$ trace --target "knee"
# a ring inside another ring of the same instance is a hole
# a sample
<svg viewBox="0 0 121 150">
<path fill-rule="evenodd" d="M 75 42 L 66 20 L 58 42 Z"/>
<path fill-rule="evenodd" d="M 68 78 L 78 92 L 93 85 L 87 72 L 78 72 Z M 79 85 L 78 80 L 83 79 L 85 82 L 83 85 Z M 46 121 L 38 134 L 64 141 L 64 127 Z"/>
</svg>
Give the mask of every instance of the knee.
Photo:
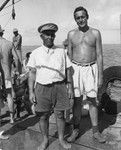
<svg viewBox="0 0 121 150">
<path fill-rule="evenodd" d="M 11 94 L 9 92 L 7 95 L 7 101 L 9 102 L 13 102 L 13 99 Z"/>
<path fill-rule="evenodd" d="M 76 107 L 81 106 L 82 102 L 83 96 L 79 97 L 75 97 L 74 100 L 74 106 L 78 106 Z"/>
<path fill-rule="evenodd" d="M 64 112 L 62 111 L 56 111 L 56 114 L 55 112 L 57 119 L 64 119 Z"/>
<path fill-rule="evenodd" d="M 87 99 L 89 103 L 90 106 L 98 107 L 97 106 L 96 98 L 87 97 Z"/>
</svg>

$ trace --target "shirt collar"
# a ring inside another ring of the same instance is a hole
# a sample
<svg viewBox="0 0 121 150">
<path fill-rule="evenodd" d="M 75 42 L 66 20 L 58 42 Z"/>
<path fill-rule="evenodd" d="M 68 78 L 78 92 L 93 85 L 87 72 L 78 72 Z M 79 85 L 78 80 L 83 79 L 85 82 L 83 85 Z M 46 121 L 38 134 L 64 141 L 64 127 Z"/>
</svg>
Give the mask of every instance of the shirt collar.
<svg viewBox="0 0 121 150">
<path fill-rule="evenodd" d="M 51 51 L 52 54 L 54 52 L 54 48 L 49 48 L 43 45 L 42 46 L 43 50 L 47 53 L 49 53 Z"/>
</svg>

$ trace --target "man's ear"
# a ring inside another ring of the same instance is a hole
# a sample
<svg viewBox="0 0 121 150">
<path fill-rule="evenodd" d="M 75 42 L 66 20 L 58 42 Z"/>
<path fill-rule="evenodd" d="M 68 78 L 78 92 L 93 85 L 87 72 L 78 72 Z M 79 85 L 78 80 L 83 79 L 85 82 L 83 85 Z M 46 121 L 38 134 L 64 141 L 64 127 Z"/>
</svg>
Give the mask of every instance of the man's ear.
<svg viewBox="0 0 121 150">
<path fill-rule="evenodd" d="M 43 34 L 41 32 L 40 36 L 43 40 Z"/>
</svg>

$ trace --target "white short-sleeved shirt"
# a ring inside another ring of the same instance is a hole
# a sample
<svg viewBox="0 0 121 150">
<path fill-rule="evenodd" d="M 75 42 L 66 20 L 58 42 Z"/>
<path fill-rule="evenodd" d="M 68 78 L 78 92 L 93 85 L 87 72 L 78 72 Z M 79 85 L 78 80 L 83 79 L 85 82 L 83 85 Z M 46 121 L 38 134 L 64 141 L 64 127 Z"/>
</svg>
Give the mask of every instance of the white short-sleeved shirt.
<svg viewBox="0 0 121 150">
<path fill-rule="evenodd" d="M 64 80 L 66 75 L 65 74 L 65 70 L 71 66 L 71 63 L 67 55 L 67 54 L 64 49 L 60 48 L 54 47 L 51 49 L 48 48 L 43 45 L 42 46 L 36 49 L 31 53 L 27 66 L 28 67 L 36 68 L 36 82 L 40 83 L 41 84 L 51 84 L 51 83 L 60 81 Z"/>
</svg>

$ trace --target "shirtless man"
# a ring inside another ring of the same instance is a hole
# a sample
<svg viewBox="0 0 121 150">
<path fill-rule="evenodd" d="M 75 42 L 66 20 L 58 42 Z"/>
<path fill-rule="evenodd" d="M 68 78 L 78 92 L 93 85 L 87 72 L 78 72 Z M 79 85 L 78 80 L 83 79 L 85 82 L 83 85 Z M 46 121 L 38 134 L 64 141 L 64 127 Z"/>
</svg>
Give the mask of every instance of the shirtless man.
<svg viewBox="0 0 121 150">
<path fill-rule="evenodd" d="M 103 68 L 102 47 L 102 43 L 101 36 L 100 32 L 96 29 L 89 27 L 87 22 L 89 17 L 88 13 L 86 9 L 80 6 L 75 9 L 74 14 L 74 18 L 78 26 L 78 28 L 71 30 L 68 34 L 68 53 L 72 62 L 73 67 L 74 71 L 73 75 L 74 89 L 74 97 L 73 113 L 74 129 L 71 136 L 68 139 L 69 143 L 73 141 L 78 137 L 79 133 L 79 128 L 81 117 L 81 110 L 82 104 L 86 103 L 87 104 L 89 105 L 89 112 L 91 120 L 93 133 L 93 137 L 98 140 L 98 142 L 102 143 L 106 142 L 103 136 L 99 133 L 98 126 L 98 119 L 97 100 L 97 96 L 98 88 L 100 88 L 103 82 Z M 84 95 L 86 96 L 86 100 L 84 102 Z"/>
</svg>

